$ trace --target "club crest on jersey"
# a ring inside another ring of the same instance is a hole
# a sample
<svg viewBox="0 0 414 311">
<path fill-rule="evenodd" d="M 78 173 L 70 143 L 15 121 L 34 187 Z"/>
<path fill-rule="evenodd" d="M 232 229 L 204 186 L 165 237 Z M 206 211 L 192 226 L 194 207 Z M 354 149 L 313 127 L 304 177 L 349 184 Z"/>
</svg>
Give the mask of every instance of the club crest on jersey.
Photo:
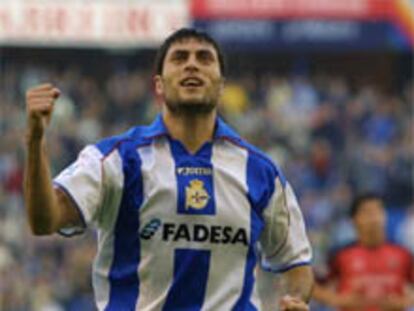
<svg viewBox="0 0 414 311">
<path fill-rule="evenodd" d="M 204 182 L 198 179 L 195 179 L 190 181 L 189 186 L 187 186 L 185 190 L 186 196 L 186 200 L 185 205 L 186 209 L 190 209 L 191 208 L 199 210 L 199 209 L 203 209 L 207 204 L 210 198 L 208 193 L 204 187 Z"/>
</svg>

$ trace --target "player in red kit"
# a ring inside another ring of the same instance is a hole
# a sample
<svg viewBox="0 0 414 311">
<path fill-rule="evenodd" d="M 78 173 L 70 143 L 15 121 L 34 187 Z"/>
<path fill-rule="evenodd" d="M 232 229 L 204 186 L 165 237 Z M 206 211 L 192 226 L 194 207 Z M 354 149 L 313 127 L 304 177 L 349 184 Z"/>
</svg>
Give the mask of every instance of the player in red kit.
<svg viewBox="0 0 414 311">
<path fill-rule="evenodd" d="M 319 283 L 315 286 L 313 294 L 314 299 L 329 306 L 348 311 L 400 311 L 405 310 L 414 305 L 414 293 L 412 287 L 414 280 L 414 265 L 412 255 L 405 249 L 400 246 L 387 242 L 385 230 L 386 216 L 383 202 L 380 197 L 373 194 L 365 194 L 356 198 L 351 207 L 351 215 L 357 234 L 357 242 L 342 248 L 334 253 L 329 262 L 329 273 L 325 283 Z"/>
</svg>

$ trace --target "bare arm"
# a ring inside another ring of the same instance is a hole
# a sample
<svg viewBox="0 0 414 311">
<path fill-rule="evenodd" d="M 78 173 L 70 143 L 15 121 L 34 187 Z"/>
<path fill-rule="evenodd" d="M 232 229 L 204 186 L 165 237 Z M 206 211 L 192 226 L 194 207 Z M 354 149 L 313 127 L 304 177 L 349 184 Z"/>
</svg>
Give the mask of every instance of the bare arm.
<svg viewBox="0 0 414 311">
<path fill-rule="evenodd" d="M 306 265 L 293 268 L 283 273 L 283 278 L 284 290 L 285 294 L 295 297 L 299 298 L 305 302 L 309 302 L 311 295 L 312 290 L 314 281 L 314 278 L 311 266 Z"/>
<path fill-rule="evenodd" d="M 281 289 L 283 293 L 281 299 L 279 303 L 279 307 L 281 311 L 305 311 L 309 310 L 308 302 L 309 302 L 311 295 L 314 279 L 312 270 L 310 266 L 298 266 L 300 267 L 293 268 L 285 272 L 282 276 Z"/>
<path fill-rule="evenodd" d="M 349 292 L 351 293 L 345 293 L 341 294 L 336 292 L 334 288 L 328 285 L 323 285 L 316 283 L 314 287 L 313 293 L 313 297 L 315 300 L 328 306 L 339 308 L 353 308 L 362 307 L 364 304 L 364 299 L 360 296 L 355 293 Z"/>
<path fill-rule="evenodd" d="M 414 306 L 414 292 L 412 287 L 408 283 L 402 295 L 391 294 L 385 295 L 380 299 L 371 303 L 376 306 L 381 310 L 384 311 L 397 311 L 408 310 L 409 308 Z"/>
<path fill-rule="evenodd" d="M 33 233 L 37 235 L 41 235 L 52 234 L 65 225 L 71 223 L 77 223 L 81 222 L 79 213 L 64 193 L 53 188 L 46 148 L 46 141 L 44 135 L 47 126 L 52 115 L 54 102 L 59 95 L 59 91 L 50 84 L 44 84 L 29 90 L 26 95 L 26 106 L 28 122 L 27 129 L 27 150 L 25 170 L 24 192 L 26 207 L 29 223 Z"/>
<path fill-rule="evenodd" d="M 313 298 L 317 301 L 325 305 L 333 307 L 338 307 L 341 305 L 337 302 L 339 301 L 339 296 L 331 286 L 327 285 L 321 285 L 316 283 L 313 289 Z"/>
<path fill-rule="evenodd" d="M 337 297 L 336 293 L 333 289 L 328 286 L 324 286 L 320 285 L 316 282 L 313 291 L 313 299 L 329 306 L 336 306 L 335 301 Z"/>
</svg>

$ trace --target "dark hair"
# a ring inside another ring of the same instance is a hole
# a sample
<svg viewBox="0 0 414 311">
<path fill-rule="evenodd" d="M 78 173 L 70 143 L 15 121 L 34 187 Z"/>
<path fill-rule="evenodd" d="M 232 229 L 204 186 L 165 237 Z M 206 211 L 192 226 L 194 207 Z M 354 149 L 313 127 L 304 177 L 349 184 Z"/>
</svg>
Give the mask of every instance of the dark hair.
<svg viewBox="0 0 414 311">
<path fill-rule="evenodd" d="M 164 61 L 167 53 L 172 44 L 179 41 L 186 39 L 193 38 L 197 39 L 203 42 L 207 42 L 213 46 L 217 53 L 220 67 L 221 74 L 224 75 L 226 70 L 224 56 L 218 44 L 211 36 L 206 33 L 199 30 L 188 28 L 181 28 L 173 33 L 168 37 L 166 39 L 160 47 L 157 53 L 155 60 L 155 74 L 161 75 L 163 71 Z"/>
<path fill-rule="evenodd" d="M 356 196 L 352 202 L 351 204 L 350 211 L 350 215 L 353 219 L 357 213 L 362 205 L 367 201 L 376 200 L 383 201 L 383 198 L 379 195 L 373 192 L 368 192 L 370 193 L 364 193 Z"/>
</svg>

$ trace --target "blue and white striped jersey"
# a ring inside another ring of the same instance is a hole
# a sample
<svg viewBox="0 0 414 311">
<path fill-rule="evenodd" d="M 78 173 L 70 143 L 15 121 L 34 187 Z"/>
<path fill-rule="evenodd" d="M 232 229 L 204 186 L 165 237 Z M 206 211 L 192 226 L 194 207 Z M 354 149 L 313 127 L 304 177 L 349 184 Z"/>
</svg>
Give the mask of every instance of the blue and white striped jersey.
<svg viewBox="0 0 414 311">
<path fill-rule="evenodd" d="M 122 135 L 106 139 L 94 145 L 88 146 L 81 152 L 77 161 L 55 178 L 55 184 L 71 196 L 83 216 L 85 224 L 95 227 L 98 233 L 98 251 L 93 268 L 93 283 L 98 309 L 107 311 L 140 310 L 262 310 L 254 286 L 254 268 L 259 260 L 263 268 L 278 272 L 300 265 L 309 264 L 311 257 L 311 249 L 306 235 L 301 212 L 292 189 L 277 167 L 259 151 L 245 142 L 221 120 L 217 119 L 214 139 L 206 144 L 195 154 L 189 154 L 180 142 L 172 139 L 169 135 L 160 115 L 150 126 L 134 128 Z M 62 232 L 73 231 L 77 228 L 65 228 Z"/>
</svg>

